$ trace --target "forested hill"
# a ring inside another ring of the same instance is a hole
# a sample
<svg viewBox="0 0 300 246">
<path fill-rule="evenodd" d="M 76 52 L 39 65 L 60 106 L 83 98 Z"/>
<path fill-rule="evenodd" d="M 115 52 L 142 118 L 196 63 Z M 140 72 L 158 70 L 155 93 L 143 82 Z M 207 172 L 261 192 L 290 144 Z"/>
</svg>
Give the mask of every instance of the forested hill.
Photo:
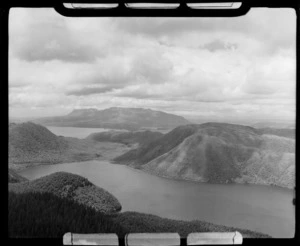
<svg viewBox="0 0 300 246">
<path fill-rule="evenodd" d="M 56 196 L 73 200 L 80 204 L 83 204 L 96 210 L 105 213 L 113 213 L 121 210 L 121 205 L 117 199 L 111 194 L 105 190 L 101 188 L 94 185 L 85 178 L 78 175 L 73 174 L 64 172 L 57 172 L 52 174 L 51 174 L 32 181 L 23 182 L 21 183 L 9 184 L 9 191 L 16 193 L 41 192 L 39 193 L 50 193 Z"/>
</svg>

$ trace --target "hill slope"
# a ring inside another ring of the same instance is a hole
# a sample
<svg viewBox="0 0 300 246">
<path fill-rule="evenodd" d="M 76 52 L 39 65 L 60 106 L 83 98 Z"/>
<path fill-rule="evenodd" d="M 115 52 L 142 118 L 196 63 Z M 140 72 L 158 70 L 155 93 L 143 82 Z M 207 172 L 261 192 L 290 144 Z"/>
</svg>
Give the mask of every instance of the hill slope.
<svg viewBox="0 0 300 246">
<path fill-rule="evenodd" d="M 153 110 L 140 108 L 124 108 L 112 107 L 114 108 L 103 109 L 105 110 L 89 109 L 83 109 L 73 110 L 72 112 L 65 116 L 48 117 L 39 119 L 34 122 L 46 125 L 57 126 L 88 127 L 86 128 L 107 128 L 118 129 L 137 130 L 143 128 L 172 128 L 176 127 L 180 125 L 185 125 L 190 123 L 186 119 L 180 116 L 175 115 Z"/>
<path fill-rule="evenodd" d="M 113 213 L 121 210 L 121 206 L 117 199 L 112 195 L 103 189 L 98 187 L 94 185 L 85 178 L 78 175 L 73 174 L 64 172 L 58 172 L 40 178 L 32 181 L 22 182 L 24 183 L 9 184 L 9 192 L 20 193 L 36 192 L 45 193 L 50 193 L 59 197 L 66 198 L 73 200 L 79 204 L 83 204 L 96 210 L 105 213 Z"/>
<path fill-rule="evenodd" d="M 280 136 L 290 138 L 295 139 L 295 129 L 283 128 L 259 128 L 261 129 L 257 129 L 263 134 L 267 134 Z"/>
<path fill-rule="evenodd" d="M 225 183 L 232 182 L 262 184 L 270 184 L 284 187 L 293 188 L 295 184 L 295 140 L 290 138 L 282 137 L 274 135 L 262 134 L 259 130 L 245 126 L 221 123 L 207 123 L 200 125 L 180 126 L 169 133 L 151 143 L 142 146 L 136 150 L 132 150 L 116 158 L 115 161 L 119 163 L 127 164 L 154 174 L 172 178 L 215 183 Z"/>
<path fill-rule="evenodd" d="M 93 133 L 88 136 L 87 139 L 91 139 L 100 142 L 116 142 L 128 145 L 131 145 L 137 143 L 140 145 L 146 144 L 151 142 L 163 136 L 163 134 L 159 132 L 146 131 L 130 132 L 109 131 L 106 132 L 94 133 Z"/>
<path fill-rule="evenodd" d="M 99 143 L 89 139 L 80 139 L 57 136 L 43 126 L 30 122 L 18 124 L 9 124 L 9 166 L 14 169 L 23 168 L 29 165 L 48 164 L 62 163 L 84 161 L 95 159 L 108 158 L 112 158 L 116 155 L 119 155 L 130 149 L 124 145 L 115 143 L 107 144 Z"/>
<path fill-rule="evenodd" d="M 17 183 L 21 182 L 28 181 L 26 178 L 18 174 L 13 170 L 9 168 L 8 177 L 8 182 L 11 183 Z"/>
<path fill-rule="evenodd" d="M 183 141 L 187 137 L 191 135 L 197 131 L 197 125 L 187 125 L 185 126 L 181 126 L 174 129 L 172 131 L 153 141 L 143 145 L 136 149 L 131 150 L 124 154 L 120 156 L 115 158 L 114 161 L 119 162 L 117 163 L 131 164 L 138 168 L 141 165 L 145 164 L 155 158 L 169 151 L 175 147 Z"/>
</svg>

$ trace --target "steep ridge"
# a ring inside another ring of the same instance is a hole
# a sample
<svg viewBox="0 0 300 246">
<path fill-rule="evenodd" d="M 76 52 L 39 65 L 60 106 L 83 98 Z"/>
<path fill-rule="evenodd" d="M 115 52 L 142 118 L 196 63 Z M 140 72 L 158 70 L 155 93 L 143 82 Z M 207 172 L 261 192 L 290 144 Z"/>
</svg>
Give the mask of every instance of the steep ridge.
<svg viewBox="0 0 300 246">
<path fill-rule="evenodd" d="M 174 128 L 180 125 L 185 125 L 190 123 L 185 118 L 172 114 L 167 113 L 160 111 L 155 111 L 150 109 L 138 108 L 125 108 L 114 107 L 102 110 L 92 109 L 78 109 L 73 111 L 67 115 L 63 116 L 40 118 L 34 122 L 46 125 L 59 126 L 85 127 L 92 128 L 107 128 L 118 129 L 137 130 L 145 128 L 163 128 L 165 129 Z"/>
<path fill-rule="evenodd" d="M 157 175 L 173 178 L 204 182 L 219 183 L 226 183 L 231 182 L 261 184 L 276 185 L 289 188 L 293 188 L 295 184 L 295 140 L 290 138 L 282 137 L 274 135 L 263 134 L 258 130 L 250 127 L 238 125 L 221 123 L 207 123 L 200 125 L 183 126 L 175 129 L 171 132 L 163 137 L 149 144 L 135 150 L 130 151 L 115 159 L 116 162 L 127 164 Z M 163 141 L 166 136 L 169 139 L 176 139 L 179 141 Z M 176 138 L 179 134 L 182 138 Z M 189 134 L 182 134 L 187 131 Z"/>
<path fill-rule="evenodd" d="M 169 151 L 175 147 L 183 141 L 187 137 L 193 134 L 197 129 L 197 125 L 187 125 L 185 126 L 180 126 L 176 128 L 170 132 L 164 135 L 160 138 L 153 141 L 147 144 L 142 145 L 138 149 L 134 149 L 114 159 L 115 162 L 126 164 L 131 164 L 137 167 L 148 162 L 157 157 Z"/>
<path fill-rule="evenodd" d="M 121 210 L 121 205 L 117 199 L 111 194 L 105 190 L 101 188 L 94 185 L 85 178 L 81 177 L 81 176 L 65 172 L 58 172 L 51 174 L 32 181 L 29 181 L 21 183 L 9 184 L 9 191 L 16 193 L 27 193 L 31 192 L 50 193 L 56 196 L 73 200 L 80 204 L 83 204 L 96 210 L 97 211 L 105 213 L 113 213 Z"/>
</svg>

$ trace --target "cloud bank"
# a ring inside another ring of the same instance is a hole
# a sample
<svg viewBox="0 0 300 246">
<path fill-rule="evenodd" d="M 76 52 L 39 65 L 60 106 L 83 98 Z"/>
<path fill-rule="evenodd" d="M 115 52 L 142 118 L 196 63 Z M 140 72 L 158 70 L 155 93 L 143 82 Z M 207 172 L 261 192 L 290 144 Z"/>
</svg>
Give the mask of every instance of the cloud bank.
<svg viewBox="0 0 300 246">
<path fill-rule="evenodd" d="M 267 9 L 252 9 L 246 16 L 233 18 L 74 18 L 62 17 L 52 9 L 12 9 L 10 14 L 9 87 L 9 96 L 10 114 L 15 117 L 20 116 L 43 116 L 60 114 L 66 114 L 74 108 L 103 108 L 116 106 L 125 107 L 140 107 L 151 108 L 181 115 L 190 119 L 226 120 L 230 119 L 249 120 L 265 120 L 284 119 L 293 120 L 295 116 L 295 60 L 296 16 L 293 10 Z"/>
</svg>

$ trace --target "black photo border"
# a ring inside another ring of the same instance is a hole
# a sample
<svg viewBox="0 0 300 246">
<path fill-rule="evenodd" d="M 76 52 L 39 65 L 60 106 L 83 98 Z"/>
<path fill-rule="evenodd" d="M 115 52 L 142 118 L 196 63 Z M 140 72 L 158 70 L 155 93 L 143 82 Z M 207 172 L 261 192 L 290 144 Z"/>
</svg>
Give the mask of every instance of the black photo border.
<svg viewBox="0 0 300 246">
<path fill-rule="evenodd" d="M 9 105 L 8 90 L 8 75 L 9 67 L 8 63 L 9 55 L 9 10 L 14 7 L 35 8 L 55 8 L 56 11 L 66 16 L 80 16 L 80 12 L 64 8 L 62 2 L 83 3 L 120 3 L 119 8 L 97 11 L 89 10 L 83 11 L 84 16 L 115 17 L 160 17 L 164 16 L 169 17 L 205 17 L 215 15 L 225 17 L 244 15 L 251 8 L 267 7 L 272 8 L 294 8 L 296 15 L 296 156 L 295 160 L 296 166 L 296 187 L 300 185 L 300 168 L 297 167 L 299 146 L 297 142 L 300 136 L 300 131 L 297 131 L 299 123 L 299 112 L 298 101 L 299 86 L 300 42 L 300 18 L 299 14 L 300 6 L 300 0 L 242 0 L 238 1 L 220 0 L 219 1 L 207 0 L 201 2 L 243 2 L 241 9 L 233 11 L 223 11 L 191 10 L 186 7 L 186 2 L 198 2 L 200 1 L 168 0 L 160 1 L 156 0 L 142 1 L 120 1 L 88 0 L 75 0 L 71 1 L 55 0 L 39 0 L 41 1 L 31 0 L 24 1 L 18 0 L 0 1 L 0 63 L 1 67 L 0 78 L 0 96 L 2 132 L 1 137 L 1 147 L 2 157 L 1 168 L 3 168 L 2 187 L 4 190 L 2 194 L 8 194 L 8 180 L 6 180 L 8 171 L 8 126 L 9 120 L 8 109 Z M 300 245 L 299 224 L 299 213 L 296 209 L 300 203 L 300 199 L 299 190 L 295 189 L 295 211 L 296 221 L 294 238 L 288 239 L 279 239 L 275 238 L 269 239 L 243 239 L 243 245 L 255 245 L 259 244 L 268 245 Z M 147 2 L 180 3 L 180 8 L 176 10 L 150 10 L 129 9 L 124 6 L 124 2 Z M 3 232 L 7 231 L 5 239 L 7 245 L 63 245 L 62 238 L 18 239 L 8 238 L 8 230 L 2 230 Z M 2 209 L 8 220 L 8 210 Z M 181 240 L 182 245 L 186 245 L 186 240 Z M 2 228 L 7 228 L 8 224 L 4 224 Z M 120 245 L 124 245 L 124 241 L 119 241 Z M 9 222 L 2 219 L 3 224 Z"/>
</svg>

